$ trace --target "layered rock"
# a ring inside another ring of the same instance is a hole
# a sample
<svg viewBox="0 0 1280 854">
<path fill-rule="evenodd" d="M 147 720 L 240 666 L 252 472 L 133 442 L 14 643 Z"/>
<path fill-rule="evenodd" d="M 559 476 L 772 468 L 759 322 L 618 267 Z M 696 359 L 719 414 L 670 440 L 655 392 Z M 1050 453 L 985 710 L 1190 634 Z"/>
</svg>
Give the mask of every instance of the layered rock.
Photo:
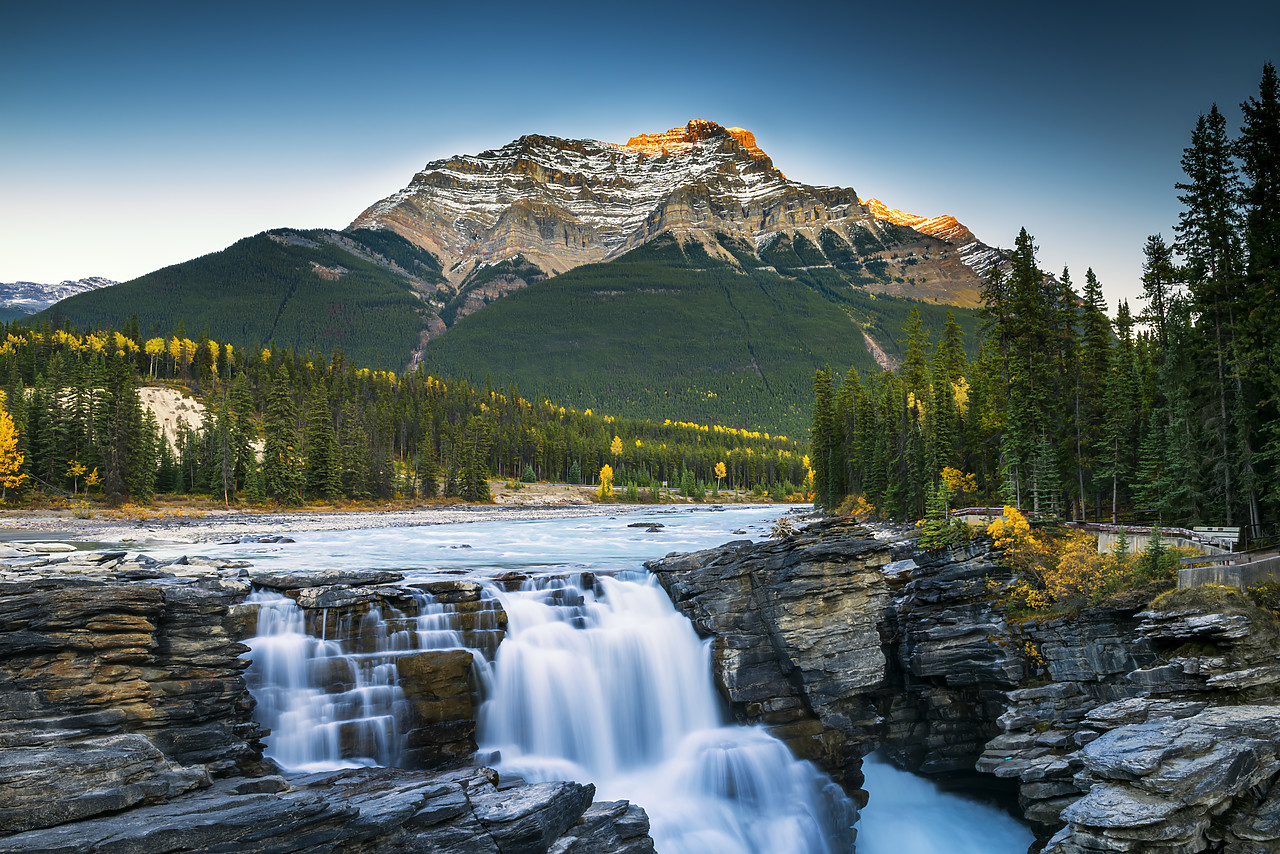
<svg viewBox="0 0 1280 854">
<path fill-rule="evenodd" d="M 650 564 L 676 603 L 712 641 L 717 679 L 741 717 L 774 725 L 800 753 L 827 763 L 846 784 L 857 784 L 857 756 L 879 746 L 902 767 L 947 778 L 988 773 L 992 788 L 1015 786 L 1021 810 L 1055 854 L 1256 852 L 1280 850 L 1280 805 L 1273 794 L 1280 779 L 1280 623 L 1236 592 L 1175 591 L 1149 604 L 1137 595 L 1069 617 L 1010 620 L 999 598 L 1013 574 L 984 539 L 950 550 L 923 554 L 877 542 L 846 522 L 835 519 L 773 544 L 739 543 L 692 555 L 674 555 Z"/>
<path fill-rule="evenodd" d="M 594 786 L 571 783 L 549 783 L 498 789 L 496 775 L 484 768 L 425 775 L 384 768 L 319 774 L 287 781 L 277 776 L 251 785 L 233 780 L 220 781 L 202 792 L 159 806 L 148 806 L 65 825 L 0 838 L 0 852 L 55 854 L 71 851 L 127 850 L 139 854 L 210 851 L 283 854 L 308 852 L 482 854 L 570 854 L 650 854 L 653 848 L 644 811 L 625 802 L 592 803 Z"/>
<path fill-rule="evenodd" d="M 1280 707 L 1274 706 L 1215 707 L 1189 717 L 1159 717 L 1150 722 L 1118 728 L 1094 740 L 1078 753 L 1082 767 L 1076 781 L 1088 793 L 1062 811 L 1067 825 L 1044 849 L 1052 854 L 1141 850 L 1150 854 L 1196 854 L 1212 850 L 1235 854 L 1276 851 L 1280 846 L 1280 726 Z"/>
<path fill-rule="evenodd" d="M 440 852 L 488 854 L 646 854 L 653 851 L 645 812 L 625 801 L 593 803 L 594 787 L 572 783 L 500 786 L 494 771 L 465 766 L 475 748 L 470 651 L 424 650 L 399 656 L 400 679 L 412 711 L 402 761 L 431 771 L 375 768 L 284 778 L 263 755 L 262 729 L 252 721 L 253 700 L 246 688 L 243 638 L 253 636 L 259 604 L 242 604 L 250 588 L 244 565 L 184 558 L 164 563 L 120 552 L 65 552 L 50 543 L 34 551 L 6 550 L 0 575 L 0 852 L 132 851 L 137 852 Z M 257 580 L 295 598 L 315 630 L 355 628 L 352 643 L 370 646 L 371 611 L 404 606 L 411 620 L 421 608 L 455 608 L 465 634 L 477 642 L 498 643 L 502 621 L 473 582 L 447 578 L 402 588 L 399 573 L 358 572 L 260 576 Z M 334 671 L 335 689 L 347 677 Z"/>
<path fill-rule="evenodd" d="M 209 782 L 212 777 L 262 771 L 260 732 L 249 716 L 253 707 L 242 678 L 247 648 L 238 642 L 228 607 L 243 596 L 249 586 L 219 580 L 202 583 L 112 582 L 72 578 L 0 583 L 0 665 L 5 689 L 0 694 L 0 735 L 8 784 L 0 788 L 0 830 L 28 830 L 143 803 L 162 801 Z"/>
<path fill-rule="evenodd" d="M 832 776 L 854 788 L 861 782 L 859 759 L 874 738 L 878 721 L 873 695 L 885 684 L 886 663 L 877 626 L 891 597 L 879 569 L 889 560 L 887 549 L 855 525 L 832 525 L 815 534 L 797 536 L 778 543 L 757 546 L 747 541 L 699 553 L 673 556 L 647 564 L 676 604 L 703 633 L 713 637 L 712 656 L 716 680 L 741 721 L 764 724 L 800 757 L 818 761 Z"/>
<path fill-rule="evenodd" d="M 492 279 L 483 271 L 489 266 L 519 258 L 522 265 L 550 276 L 583 264 L 609 260 L 666 233 L 702 243 L 711 254 L 739 264 L 744 254 L 726 247 L 739 240 L 753 252 L 765 249 L 780 236 L 807 241 L 806 265 L 841 266 L 850 258 L 882 265 L 884 272 L 859 278 L 871 290 L 939 299 L 961 305 L 977 305 L 981 278 L 994 265 L 1004 263 L 1005 254 L 981 243 L 959 222 L 913 218 L 882 206 L 864 206 L 853 189 L 807 185 L 787 179 L 748 131 L 698 119 L 663 133 L 634 135 L 625 145 L 530 134 L 496 150 L 430 162 L 404 189 L 368 208 L 355 219 L 351 227 L 388 228 L 434 253 L 455 286 L 484 279 L 493 299 L 535 280 L 529 273 Z M 463 314 L 483 304 L 481 297 L 464 292 Z M 756 257 L 750 264 L 773 264 Z"/>
</svg>

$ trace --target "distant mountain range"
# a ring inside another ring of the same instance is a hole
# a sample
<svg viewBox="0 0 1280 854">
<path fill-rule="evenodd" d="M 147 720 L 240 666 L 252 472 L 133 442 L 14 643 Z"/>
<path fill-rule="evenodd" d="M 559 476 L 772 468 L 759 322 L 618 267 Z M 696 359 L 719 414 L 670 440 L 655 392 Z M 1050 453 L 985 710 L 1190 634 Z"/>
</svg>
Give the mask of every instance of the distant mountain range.
<svg viewBox="0 0 1280 854">
<path fill-rule="evenodd" d="M 954 218 L 910 215 L 845 188 L 807 185 L 786 178 L 748 131 L 698 119 L 663 133 L 636 135 L 623 144 L 529 135 L 498 149 L 431 162 L 405 188 L 367 208 L 344 231 L 279 229 L 242 240 L 229 248 L 104 290 L 72 296 L 50 310 L 80 325 L 117 325 L 136 314 L 144 334 L 169 334 L 180 319 L 187 330 L 245 346 L 271 344 L 324 353 L 340 348 L 356 363 L 398 370 L 421 363 L 437 375 L 519 382 L 524 392 L 622 415 L 708 421 L 794 433 L 803 427 L 815 367 L 874 369 L 899 355 L 902 325 L 914 305 L 937 340 L 948 309 L 972 333 L 983 275 L 1008 261 L 1008 253 L 985 244 Z"/>
<path fill-rule="evenodd" d="M 114 280 L 98 277 L 90 277 L 75 281 L 65 280 L 57 284 L 46 284 L 27 282 L 0 283 L 0 319 L 8 320 L 36 313 L 67 297 L 117 284 Z"/>
</svg>

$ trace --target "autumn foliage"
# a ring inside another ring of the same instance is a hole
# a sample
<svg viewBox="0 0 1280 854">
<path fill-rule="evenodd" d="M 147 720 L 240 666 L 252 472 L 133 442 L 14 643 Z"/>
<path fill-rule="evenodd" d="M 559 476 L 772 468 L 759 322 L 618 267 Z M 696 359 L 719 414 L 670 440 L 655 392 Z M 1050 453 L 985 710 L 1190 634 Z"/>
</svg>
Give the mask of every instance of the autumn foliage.
<svg viewBox="0 0 1280 854">
<path fill-rule="evenodd" d="M 1034 611 L 1077 608 L 1098 603 L 1122 591 L 1150 582 L 1171 580 L 1183 550 L 1164 549 L 1157 538 L 1144 552 L 1131 555 L 1122 537 L 1120 547 L 1106 553 L 1099 553 L 1095 537 L 1080 531 L 1068 531 L 1057 535 L 1034 530 L 1027 519 L 1014 507 L 1004 507 L 1004 517 L 993 521 L 987 530 L 997 548 L 1003 551 L 1006 563 L 1015 570 L 1015 578 L 1007 593 L 1010 604 L 1019 608 Z"/>
</svg>

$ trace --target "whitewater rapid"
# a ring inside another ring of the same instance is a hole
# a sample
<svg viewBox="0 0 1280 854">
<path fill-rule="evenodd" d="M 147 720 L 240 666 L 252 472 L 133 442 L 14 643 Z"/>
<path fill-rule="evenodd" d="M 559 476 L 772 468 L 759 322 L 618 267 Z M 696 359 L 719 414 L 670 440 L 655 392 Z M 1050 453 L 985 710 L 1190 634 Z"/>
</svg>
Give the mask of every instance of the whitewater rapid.
<svg viewBox="0 0 1280 854">
<path fill-rule="evenodd" d="M 658 536 L 626 525 L 637 516 L 498 522 L 406 529 L 296 534 L 297 543 L 236 552 L 273 571 L 315 567 L 398 569 L 416 581 L 461 573 L 484 586 L 483 599 L 506 612 L 506 636 L 496 650 L 472 649 L 477 692 L 479 757 L 502 773 L 532 782 L 565 779 L 596 784 L 598 800 L 630 800 L 646 809 L 660 854 L 835 854 L 852 850 L 857 810 L 837 785 L 761 728 L 732 725 L 711 679 L 710 648 L 642 567 L 642 561 L 671 552 L 704 548 L 744 535 L 762 538 L 779 511 L 776 507 L 643 515 L 665 525 Z M 254 594 L 260 606 L 259 636 L 251 640 L 249 679 L 261 722 L 272 729 L 267 754 L 291 772 L 395 763 L 409 710 L 395 675 L 395 657 L 418 650 L 467 648 L 446 607 L 422 598 L 414 618 L 380 607 L 330 638 L 307 635 L 301 609 L 281 595 Z M 1000 811 L 942 793 L 926 781 L 869 760 L 866 772 L 871 800 L 857 829 L 861 854 L 1021 854 L 1031 842 L 1030 832 Z M 527 578 L 517 586 L 508 580 L 514 570 Z"/>
</svg>

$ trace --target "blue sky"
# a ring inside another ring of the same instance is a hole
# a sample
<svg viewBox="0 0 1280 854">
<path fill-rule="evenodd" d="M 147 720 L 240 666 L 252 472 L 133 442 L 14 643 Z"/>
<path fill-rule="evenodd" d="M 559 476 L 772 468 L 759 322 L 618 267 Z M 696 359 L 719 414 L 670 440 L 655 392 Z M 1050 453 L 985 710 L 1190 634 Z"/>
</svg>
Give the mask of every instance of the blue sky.
<svg viewBox="0 0 1280 854">
<path fill-rule="evenodd" d="M 1033 233 L 1046 269 L 1094 267 L 1111 299 L 1136 296 L 1145 237 L 1157 231 L 1172 237 L 1180 156 L 1197 116 L 1216 101 L 1235 130 L 1239 102 L 1256 93 L 1264 61 L 1280 62 L 1280 4 L 1224 0 L 1191 12 L 1174 3 L 933 3 L 563 3 L 376 3 L 62 4 L 25 4 L 0 18 L 0 281 L 50 281 L 94 275 L 125 279 L 225 247 L 241 237 L 272 227 L 345 227 L 365 206 L 402 187 L 428 160 L 500 146 L 526 132 L 623 141 L 634 133 L 666 130 L 696 116 L 748 128 L 788 176 L 811 183 L 843 185 L 915 214 L 953 214 L 988 243 L 1010 247 L 1020 226 Z"/>
</svg>

